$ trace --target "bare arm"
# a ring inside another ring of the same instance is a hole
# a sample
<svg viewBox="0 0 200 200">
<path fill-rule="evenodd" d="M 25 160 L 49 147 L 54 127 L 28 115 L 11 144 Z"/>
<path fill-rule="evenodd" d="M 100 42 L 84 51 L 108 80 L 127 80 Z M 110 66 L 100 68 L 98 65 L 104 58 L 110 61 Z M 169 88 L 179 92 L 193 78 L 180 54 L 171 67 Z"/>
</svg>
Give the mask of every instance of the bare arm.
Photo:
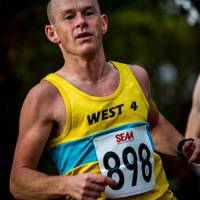
<svg viewBox="0 0 200 200">
<path fill-rule="evenodd" d="M 104 190 L 106 185 L 115 183 L 112 179 L 96 174 L 85 174 L 74 176 L 49 176 L 41 172 L 37 171 L 37 165 L 43 150 L 50 135 L 53 126 L 55 122 L 62 124 L 61 121 L 65 121 L 65 117 L 60 110 L 63 110 L 61 105 L 62 101 L 55 88 L 50 87 L 46 85 L 48 83 L 42 83 L 32 89 L 27 96 L 22 107 L 20 118 L 19 134 L 14 157 L 10 180 L 10 190 L 16 199 L 35 200 L 53 199 L 64 196 L 69 195 L 77 199 L 82 199 L 90 197 L 95 200 Z M 62 109 L 59 109 L 60 105 Z"/>
<path fill-rule="evenodd" d="M 200 74 L 196 82 L 194 89 L 192 103 L 192 107 L 189 116 L 186 130 L 185 137 L 188 138 L 200 138 Z"/>
<path fill-rule="evenodd" d="M 138 81 L 140 85 L 149 104 L 149 108 L 148 121 L 150 125 L 151 132 L 154 140 L 156 150 L 162 153 L 174 156 L 176 156 L 177 143 L 182 139 L 183 139 L 183 137 L 165 118 L 158 110 L 156 105 L 151 96 L 150 81 L 148 75 L 144 69 L 140 67 L 136 66 L 137 67 L 132 67 L 132 70 Z"/>
<path fill-rule="evenodd" d="M 50 102 L 48 94 L 44 90 L 43 84 L 39 84 L 30 91 L 25 100 L 23 104 L 20 116 L 19 130 L 19 134 L 14 157 L 10 180 L 10 187 L 11 191 L 16 198 L 25 199 L 48 199 L 51 195 L 53 199 L 54 198 L 59 196 L 63 192 L 60 185 L 62 178 L 60 177 L 50 177 L 36 170 L 39 160 L 47 140 L 51 132 L 51 129 L 53 125 L 53 119 L 50 107 Z"/>
<path fill-rule="evenodd" d="M 132 67 L 132 70 L 136 77 L 146 97 L 149 104 L 149 108 L 148 121 L 150 125 L 151 132 L 154 140 L 156 150 L 162 153 L 174 156 L 177 156 L 177 147 L 179 142 L 184 139 L 184 138 L 169 121 L 165 119 L 163 115 L 159 112 L 153 100 L 152 100 L 150 88 L 150 82 L 147 74 L 145 70 L 140 67 Z M 200 138 L 193 141 L 186 141 L 184 144 L 182 148 L 183 154 L 188 160 L 188 162 L 193 163 L 200 163 Z"/>
</svg>

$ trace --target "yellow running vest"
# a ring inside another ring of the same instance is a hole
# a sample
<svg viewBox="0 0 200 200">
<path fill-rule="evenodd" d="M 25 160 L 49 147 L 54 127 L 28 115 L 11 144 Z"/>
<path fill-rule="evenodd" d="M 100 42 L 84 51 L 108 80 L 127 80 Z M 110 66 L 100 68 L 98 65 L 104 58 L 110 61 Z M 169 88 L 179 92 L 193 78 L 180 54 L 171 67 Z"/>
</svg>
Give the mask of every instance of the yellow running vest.
<svg viewBox="0 0 200 200">
<path fill-rule="evenodd" d="M 56 87 L 63 98 L 66 108 L 66 124 L 63 133 L 58 137 L 49 141 L 48 148 L 53 159 L 61 175 L 75 175 L 85 173 L 101 173 L 93 141 L 96 136 L 105 135 L 115 131 L 125 130 L 130 127 L 134 127 L 143 124 L 147 124 L 147 119 L 149 108 L 148 103 L 137 81 L 132 72 L 126 64 L 116 62 L 112 62 L 118 71 L 120 76 L 120 79 L 118 87 L 112 95 L 104 97 L 97 97 L 89 95 L 81 91 L 71 84 L 59 76 L 54 73 L 47 75 L 44 80 L 48 81 Z M 138 200 L 154 200 L 158 199 L 163 200 L 172 200 L 176 199 L 168 189 L 169 185 L 163 168 L 160 156 L 154 152 L 154 172 L 156 183 L 155 188 L 149 192 L 125 198 L 123 199 Z M 124 140 L 127 138 L 122 135 L 118 140 Z M 105 194 L 102 194 L 101 199 L 106 199 Z M 153 145 L 150 134 L 149 137 Z"/>
</svg>

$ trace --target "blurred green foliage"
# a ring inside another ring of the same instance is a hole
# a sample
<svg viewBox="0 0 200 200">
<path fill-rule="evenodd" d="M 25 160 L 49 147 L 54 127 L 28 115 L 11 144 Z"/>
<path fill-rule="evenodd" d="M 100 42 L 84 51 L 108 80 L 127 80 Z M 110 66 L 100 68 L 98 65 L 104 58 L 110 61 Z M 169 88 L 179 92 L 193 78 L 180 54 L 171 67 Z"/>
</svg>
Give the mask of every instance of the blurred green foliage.
<svg viewBox="0 0 200 200">
<path fill-rule="evenodd" d="M 105 39 L 105 48 L 109 59 L 115 59 L 134 64 L 138 64 L 144 66 L 149 73 L 152 84 L 152 90 L 153 96 L 161 111 L 176 125 L 183 131 L 185 127 L 184 128 L 189 105 L 188 104 L 191 100 L 193 85 L 196 77 L 200 70 L 200 65 L 198 57 L 200 49 L 200 39 L 199 35 L 200 31 L 199 27 L 195 27 L 189 26 L 183 16 L 178 13 L 175 15 L 169 15 L 161 8 L 160 3 L 153 1 L 150 3 L 144 0 L 142 1 L 132 1 L 122 6 L 117 7 L 108 11 L 108 15 L 110 20 L 110 30 Z M 161 66 L 168 63 L 173 66 L 177 74 L 176 81 L 169 83 L 164 83 L 159 75 L 159 70 Z M 185 118 L 179 119 L 181 116 Z"/>
<path fill-rule="evenodd" d="M 152 94 L 154 99 L 162 113 L 183 133 L 185 128 L 188 114 L 191 104 L 193 86 L 198 73 L 200 72 L 199 54 L 200 50 L 200 28 L 196 26 L 189 26 L 182 14 L 178 12 L 170 15 L 165 11 L 163 5 L 168 1 L 150 0 L 128 0 L 124 1 L 118 0 L 100 0 L 102 12 L 107 14 L 109 18 L 109 30 L 104 40 L 105 49 L 108 60 L 114 60 L 127 63 L 136 64 L 144 67 L 149 74 L 151 80 Z M 11 132 L 8 139 L 10 145 L 10 137 L 15 141 L 17 134 L 17 130 L 18 118 L 22 103 L 29 89 L 42 79 L 45 75 L 56 70 L 62 66 L 63 60 L 61 53 L 57 46 L 49 42 L 46 37 L 44 31 L 44 27 L 47 22 L 46 11 L 46 1 L 36 1 L 13 17 L 7 20 L 2 25 L 1 42 L 3 49 L 1 56 L 3 63 L 0 72 L 0 82 L 3 93 L 3 97 L 1 100 L 2 105 L 6 105 L 1 109 L 4 114 L 1 120 L 5 126 L 2 130 L 7 130 L 11 123 L 12 125 Z M 15 136 L 11 135 L 14 131 Z"/>
<path fill-rule="evenodd" d="M 169 15 L 162 9 L 160 1 L 137 0 L 133 1 L 100 0 L 102 11 L 108 15 L 110 27 L 109 31 L 105 37 L 105 49 L 108 60 L 117 60 L 123 62 L 140 65 L 146 68 L 150 76 L 152 83 L 152 90 L 153 96 L 160 109 L 173 121 L 177 124 L 176 119 L 181 113 L 182 108 L 179 107 L 191 101 L 192 88 L 196 77 L 200 69 L 198 55 L 200 45 L 199 28 L 195 27 L 189 26 L 183 16 L 179 14 Z M 44 32 L 44 27 L 47 22 L 46 15 L 46 5 L 41 3 L 35 3 L 28 9 L 18 14 L 15 18 L 10 20 L 11 30 L 8 35 L 11 39 L 7 49 L 9 69 L 21 84 L 20 96 L 23 98 L 28 89 L 48 73 L 56 70 L 64 63 L 58 47 L 48 41 Z M 177 74 L 176 80 L 172 83 L 163 83 L 159 73 L 159 67 L 167 63 L 174 67 Z M 178 107 L 174 110 L 173 106 Z M 180 112 L 174 113 L 175 110 Z"/>
</svg>

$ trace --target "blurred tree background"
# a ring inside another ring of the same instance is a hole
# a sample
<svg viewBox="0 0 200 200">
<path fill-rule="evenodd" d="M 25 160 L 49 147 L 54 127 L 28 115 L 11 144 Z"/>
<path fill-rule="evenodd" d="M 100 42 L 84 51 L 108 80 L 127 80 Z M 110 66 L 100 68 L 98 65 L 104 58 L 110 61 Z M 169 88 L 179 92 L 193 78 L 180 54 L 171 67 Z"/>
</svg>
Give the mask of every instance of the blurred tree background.
<svg viewBox="0 0 200 200">
<path fill-rule="evenodd" d="M 127 63 L 137 64 L 143 66 L 148 72 L 150 76 L 152 89 L 152 95 L 160 110 L 179 131 L 183 134 L 185 130 L 188 115 L 191 105 L 192 92 L 195 81 L 200 71 L 199 53 L 200 51 L 200 33 L 199 0 L 128 0 L 124 1 L 116 0 L 99 0 L 103 11 L 109 16 L 110 29 L 105 38 L 104 44 L 107 57 L 108 60 L 114 60 Z M 47 22 L 46 13 L 46 6 L 47 0 L 40 1 L 38 0 L 26 1 L 19 0 L 17 1 L 8 1 L 0 3 L 1 11 L 0 28 L 1 26 L 0 37 L 1 46 L 0 49 L 0 58 L 1 62 L 0 73 L 1 99 L 1 113 L 0 118 L 1 122 L 0 159 L 1 172 L 0 195 L 1 199 L 9 200 L 13 199 L 8 190 L 8 184 L 9 176 L 18 130 L 18 122 L 21 105 L 29 89 L 48 73 L 56 71 L 64 62 L 57 46 L 49 42 L 46 37 L 44 31 L 44 27 Z M 192 167 L 176 159 L 167 157 L 163 155 L 163 161 L 167 171 L 167 175 L 171 184 L 171 188 L 181 200 L 196 199 L 192 195 L 200 195 L 199 177 L 194 172 Z M 174 170 L 175 164 L 178 170 Z"/>
</svg>

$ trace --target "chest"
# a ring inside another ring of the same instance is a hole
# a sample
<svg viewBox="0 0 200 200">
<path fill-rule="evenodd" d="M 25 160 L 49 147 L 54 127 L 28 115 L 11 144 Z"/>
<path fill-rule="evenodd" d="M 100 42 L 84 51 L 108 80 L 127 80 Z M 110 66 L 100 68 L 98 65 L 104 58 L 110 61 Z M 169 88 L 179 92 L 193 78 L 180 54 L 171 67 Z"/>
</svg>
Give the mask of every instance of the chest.
<svg viewBox="0 0 200 200">
<path fill-rule="evenodd" d="M 113 74 L 109 74 L 101 79 L 97 81 L 82 81 L 72 82 L 71 84 L 75 86 L 76 88 L 85 93 L 92 96 L 97 97 L 103 97 L 112 95 L 117 89 L 118 88 L 120 83 L 120 79 L 119 74 L 115 73 L 111 73 Z"/>
</svg>

